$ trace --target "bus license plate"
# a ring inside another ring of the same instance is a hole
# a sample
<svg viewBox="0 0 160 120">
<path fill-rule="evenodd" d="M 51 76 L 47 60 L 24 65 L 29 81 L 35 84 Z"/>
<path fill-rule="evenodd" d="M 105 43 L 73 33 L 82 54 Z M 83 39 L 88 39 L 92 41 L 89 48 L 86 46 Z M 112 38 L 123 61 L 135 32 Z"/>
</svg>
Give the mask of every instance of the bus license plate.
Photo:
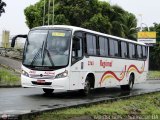
<svg viewBox="0 0 160 120">
<path fill-rule="evenodd" d="M 37 83 L 43 83 L 41 84 L 45 83 L 45 80 L 37 80 Z"/>
</svg>

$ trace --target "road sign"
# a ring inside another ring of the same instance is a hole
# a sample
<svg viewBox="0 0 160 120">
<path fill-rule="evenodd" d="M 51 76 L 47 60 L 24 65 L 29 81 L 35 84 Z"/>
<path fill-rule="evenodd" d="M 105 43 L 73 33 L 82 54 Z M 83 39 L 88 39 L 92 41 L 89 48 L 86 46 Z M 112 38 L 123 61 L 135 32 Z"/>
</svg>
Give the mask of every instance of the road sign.
<svg viewBox="0 0 160 120">
<path fill-rule="evenodd" d="M 155 44 L 156 42 L 156 32 L 138 32 L 138 42 L 141 42 L 147 44 Z"/>
</svg>

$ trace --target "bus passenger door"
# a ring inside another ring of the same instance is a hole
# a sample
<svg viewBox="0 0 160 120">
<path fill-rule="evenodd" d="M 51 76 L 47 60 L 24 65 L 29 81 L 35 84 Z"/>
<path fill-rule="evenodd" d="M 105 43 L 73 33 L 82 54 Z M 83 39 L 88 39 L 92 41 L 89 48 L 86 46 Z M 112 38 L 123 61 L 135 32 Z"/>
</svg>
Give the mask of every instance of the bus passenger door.
<svg viewBox="0 0 160 120">
<path fill-rule="evenodd" d="M 80 87 L 80 82 L 82 78 L 81 75 L 82 72 L 81 72 L 83 69 L 83 61 L 82 63 L 83 55 L 82 42 L 82 38 L 78 37 L 74 37 L 72 43 L 72 54 L 71 63 L 71 67 L 70 82 L 70 89 L 72 90 L 79 89 Z"/>
</svg>

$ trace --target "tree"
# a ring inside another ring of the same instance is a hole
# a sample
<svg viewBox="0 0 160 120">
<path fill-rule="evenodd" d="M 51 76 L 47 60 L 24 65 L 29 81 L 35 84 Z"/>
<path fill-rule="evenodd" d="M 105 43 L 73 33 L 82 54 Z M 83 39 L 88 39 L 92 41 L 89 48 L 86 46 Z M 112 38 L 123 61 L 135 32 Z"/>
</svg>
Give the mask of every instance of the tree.
<svg viewBox="0 0 160 120">
<path fill-rule="evenodd" d="M 156 46 L 150 47 L 150 55 L 149 62 L 150 60 L 149 65 L 149 69 L 154 70 L 160 70 L 160 58 L 159 60 L 160 56 L 160 47 L 158 43 Z"/>
<path fill-rule="evenodd" d="M 150 60 L 149 64 L 149 68 L 152 70 L 160 70 L 160 43 L 158 40 L 156 44 L 157 45 L 155 45 L 151 47 L 150 48 L 150 55 L 149 62 Z M 157 31 L 155 32 L 160 33 L 160 24 L 156 23 L 153 24 L 155 25 L 150 27 L 150 31 Z M 146 28 L 145 28 L 146 30 L 148 29 Z"/>
<path fill-rule="evenodd" d="M 125 37 L 123 26 L 124 24 L 124 15 L 126 14 L 124 10 L 120 7 L 117 5 L 113 5 L 112 7 L 109 15 L 110 21 L 112 25 L 112 30 L 111 28 L 112 35 L 118 36 L 121 37 Z"/>
<path fill-rule="evenodd" d="M 125 24 L 123 24 L 124 33 L 126 38 L 133 40 L 135 40 L 136 42 L 137 34 L 138 31 L 136 27 L 137 25 L 137 21 L 136 17 L 132 14 L 131 13 L 127 13 L 125 17 L 124 16 L 124 20 Z"/>
<path fill-rule="evenodd" d="M 0 17 L 2 13 L 5 13 L 5 9 L 4 8 L 6 5 L 6 3 L 1 0 L 0 1 Z"/>
<path fill-rule="evenodd" d="M 43 24 L 43 17 L 42 19 L 43 15 L 43 2 L 45 1 L 42 0 L 41 1 L 35 4 L 36 5 L 31 5 L 24 10 L 24 11 L 26 18 L 26 23 L 30 29 L 34 27 L 35 27 L 39 26 Z"/>
<path fill-rule="evenodd" d="M 98 13 L 100 14 L 95 14 L 89 21 L 85 22 L 83 22 L 85 23 L 81 26 L 88 29 L 90 29 L 104 33 L 112 34 L 111 33 L 110 28 L 111 30 L 111 25 L 109 21 L 108 17 L 104 16 L 106 17 L 102 16 L 102 14 Z"/>
<path fill-rule="evenodd" d="M 75 26 L 82 27 L 93 30 L 121 37 L 127 38 L 136 39 L 136 38 L 135 34 L 138 32 L 135 30 L 137 24 L 137 20 L 133 14 L 129 13 L 122 8 L 116 5 L 111 6 L 109 3 L 102 1 L 104 2 L 97 0 L 55 0 L 54 13 L 54 24 L 63 24 Z M 41 0 L 35 4 L 30 6 L 25 9 L 26 22 L 29 28 L 30 28 L 43 25 L 43 16 L 45 19 L 45 25 L 48 24 L 48 16 L 50 16 L 49 23 L 52 23 L 52 16 L 53 4 L 51 0 L 51 6 L 48 15 L 48 1 L 46 0 Z M 46 9 L 45 13 L 46 13 L 44 17 L 43 14 L 44 8 L 44 2 L 46 2 L 45 5 Z"/>
</svg>

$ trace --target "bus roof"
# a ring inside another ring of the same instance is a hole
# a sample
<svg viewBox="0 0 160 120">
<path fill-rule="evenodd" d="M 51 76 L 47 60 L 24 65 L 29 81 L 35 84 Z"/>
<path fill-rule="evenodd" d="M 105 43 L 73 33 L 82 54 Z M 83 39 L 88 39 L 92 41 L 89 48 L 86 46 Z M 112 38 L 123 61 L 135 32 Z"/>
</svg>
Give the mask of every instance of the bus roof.
<svg viewBox="0 0 160 120">
<path fill-rule="evenodd" d="M 128 39 L 115 36 L 103 33 L 98 32 L 91 30 L 79 27 L 66 25 L 50 25 L 48 26 L 41 26 L 33 28 L 32 30 L 37 29 L 46 29 L 59 28 L 63 28 L 70 29 L 74 31 L 83 31 L 91 33 L 96 34 L 103 36 L 106 36 L 107 37 L 116 39 L 128 42 L 131 42 L 136 44 L 145 45 L 144 43 L 139 42 L 132 40 Z"/>
</svg>

